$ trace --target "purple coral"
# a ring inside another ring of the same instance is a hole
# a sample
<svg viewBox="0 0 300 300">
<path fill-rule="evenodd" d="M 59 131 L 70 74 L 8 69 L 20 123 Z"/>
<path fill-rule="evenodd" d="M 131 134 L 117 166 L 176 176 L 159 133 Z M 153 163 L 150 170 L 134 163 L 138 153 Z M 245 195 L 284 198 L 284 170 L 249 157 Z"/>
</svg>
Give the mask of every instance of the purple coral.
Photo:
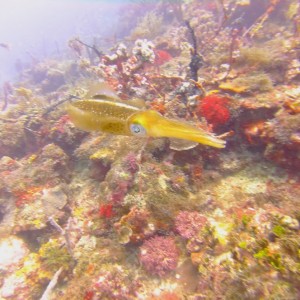
<svg viewBox="0 0 300 300">
<path fill-rule="evenodd" d="M 175 269 L 177 266 L 179 256 L 179 252 L 176 246 L 174 239 L 170 237 L 166 237 L 156 236 L 144 242 L 140 249 L 140 255 L 139 257 L 140 261 L 146 270 L 150 273 L 162 276 Z"/>
<path fill-rule="evenodd" d="M 175 227 L 177 232 L 184 238 L 189 239 L 196 236 L 197 234 L 203 227 L 207 222 L 207 218 L 199 213 L 197 212 L 182 211 L 176 216 L 175 221 Z"/>
</svg>

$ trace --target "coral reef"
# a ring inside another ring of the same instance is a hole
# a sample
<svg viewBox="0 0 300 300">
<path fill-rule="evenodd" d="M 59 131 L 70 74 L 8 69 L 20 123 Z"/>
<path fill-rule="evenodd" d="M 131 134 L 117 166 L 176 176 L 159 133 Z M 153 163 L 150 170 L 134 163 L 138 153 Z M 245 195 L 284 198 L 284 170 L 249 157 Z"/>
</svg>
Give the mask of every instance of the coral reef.
<svg viewBox="0 0 300 300">
<path fill-rule="evenodd" d="M 19 82 L 6 82 L 1 89 L 0 144 L 0 299 L 76 299 L 80 300 L 117 299 L 298 299 L 300 293 L 299 258 L 300 137 L 299 4 L 296 0 L 282 1 L 261 0 L 238 1 L 206 1 L 133 1 L 122 8 L 116 35 L 107 46 L 96 37 L 90 44 L 79 37 L 71 37 L 68 43 L 69 48 L 62 59 L 41 59 L 22 69 Z M 167 118 L 178 119 L 227 141 L 224 150 L 201 145 L 188 145 L 166 138 L 145 138 L 81 131 L 71 121 L 64 107 L 70 102 L 94 98 L 110 102 L 112 93 L 99 88 L 104 82 L 108 83 L 126 107 L 128 103 L 140 110 L 155 110 Z"/>
</svg>

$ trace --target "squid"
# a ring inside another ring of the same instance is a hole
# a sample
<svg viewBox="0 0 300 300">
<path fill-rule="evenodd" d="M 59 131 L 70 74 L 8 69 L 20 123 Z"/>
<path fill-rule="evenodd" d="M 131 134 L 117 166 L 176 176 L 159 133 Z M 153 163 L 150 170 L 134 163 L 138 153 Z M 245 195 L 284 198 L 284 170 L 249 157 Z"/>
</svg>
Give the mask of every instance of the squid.
<svg viewBox="0 0 300 300">
<path fill-rule="evenodd" d="M 162 137 L 178 139 L 192 142 L 198 144 L 202 144 L 217 148 L 224 148 L 226 143 L 225 141 L 203 130 L 181 121 L 166 118 L 156 111 L 152 110 L 145 110 L 140 102 L 136 100 L 123 101 L 108 87 L 103 83 L 101 88 L 97 95 L 68 104 L 67 110 L 71 120 L 75 126 L 86 131 L 98 131 L 118 135 L 161 138 Z"/>
</svg>

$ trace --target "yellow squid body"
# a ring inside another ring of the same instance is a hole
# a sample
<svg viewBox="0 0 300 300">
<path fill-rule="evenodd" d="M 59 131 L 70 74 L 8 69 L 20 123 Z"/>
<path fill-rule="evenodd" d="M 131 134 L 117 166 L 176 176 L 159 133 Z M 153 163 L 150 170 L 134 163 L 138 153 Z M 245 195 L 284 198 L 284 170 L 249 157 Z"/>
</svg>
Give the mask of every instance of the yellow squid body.
<svg viewBox="0 0 300 300">
<path fill-rule="evenodd" d="M 178 121 L 165 118 L 157 112 L 152 110 L 144 110 L 130 102 L 126 103 L 121 101 L 118 97 L 112 97 L 103 94 L 91 99 L 77 101 L 68 105 L 67 110 L 70 117 L 75 126 L 87 131 L 99 131 L 119 135 L 147 137 L 164 137 L 175 138 L 203 144 L 218 148 L 225 148 L 225 141 L 218 138 L 192 126 Z"/>
<path fill-rule="evenodd" d="M 99 99 L 89 99 L 87 100 L 80 100 L 68 105 L 67 110 L 70 117 L 75 126 L 81 129 L 88 131 L 100 131 L 117 135 L 125 135 L 130 136 L 132 134 L 128 125 L 128 121 L 129 117 L 140 110 L 140 109 L 131 105 L 114 101 Z"/>
<path fill-rule="evenodd" d="M 191 141 L 214 147 L 219 148 L 224 148 L 226 143 L 225 141 L 218 138 L 188 124 L 183 123 L 179 121 L 168 119 L 164 117 L 157 112 L 152 110 L 148 110 L 146 111 L 138 112 L 134 114 L 129 118 L 128 122 L 133 129 L 135 124 L 141 126 L 143 128 L 141 131 L 145 130 L 147 136 L 156 137 L 163 137 L 174 138 Z"/>
</svg>

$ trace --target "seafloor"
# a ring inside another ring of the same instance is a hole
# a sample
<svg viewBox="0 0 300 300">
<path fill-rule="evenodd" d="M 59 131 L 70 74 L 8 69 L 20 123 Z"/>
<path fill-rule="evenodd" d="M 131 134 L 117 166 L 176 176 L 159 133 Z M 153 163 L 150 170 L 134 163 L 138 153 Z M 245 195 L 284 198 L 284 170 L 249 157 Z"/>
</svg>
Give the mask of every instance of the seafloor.
<svg viewBox="0 0 300 300">
<path fill-rule="evenodd" d="M 70 58 L 37 61 L 20 72 L 17 83 L 5 82 L 1 94 L 0 137 L 0 291 L 1 299 L 165 299 L 300 299 L 299 203 L 300 197 L 300 3 L 295 0 L 269 0 L 229 1 L 155 1 L 148 5 L 143 1 L 134 1 L 121 11 L 119 34 L 123 39 L 114 41 L 111 50 L 94 40 L 91 44 L 82 37 L 71 38 L 69 44 Z M 143 98 L 148 109 L 156 110 L 166 117 L 185 120 L 226 140 L 226 148 L 218 149 L 200 144 L 191 150 L 175 151 L 167 138 L 148 139 L 83 131 L 75 127 L 66 113 L 65 102 L 84 97 L 92 83 L 106 81 L 125 102 L 133 98 Z M 0 51 L 7 51 L 4 44 Z"/>
</svg>

